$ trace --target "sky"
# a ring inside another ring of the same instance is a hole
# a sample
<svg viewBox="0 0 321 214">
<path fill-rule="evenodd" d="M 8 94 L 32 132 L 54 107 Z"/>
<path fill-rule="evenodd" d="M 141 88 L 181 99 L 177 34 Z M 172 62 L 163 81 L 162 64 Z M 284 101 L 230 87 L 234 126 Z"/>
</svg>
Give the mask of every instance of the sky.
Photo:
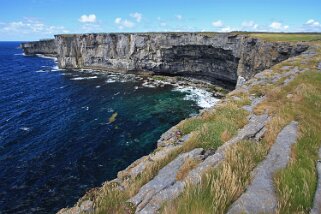
<svg viewBox="0 0 321 214">
<path fill-rule="evenodd" d="M 51 38 L 56 34 L 102 32 L 160 32 L 213 31 L 218 32 L 241 31 L 297 32 L 321 32 L 321 0 L 215 0 L 113 0 L 17 0 L 0 0 L 0 41 L 26 41 Z"/>
</svg>

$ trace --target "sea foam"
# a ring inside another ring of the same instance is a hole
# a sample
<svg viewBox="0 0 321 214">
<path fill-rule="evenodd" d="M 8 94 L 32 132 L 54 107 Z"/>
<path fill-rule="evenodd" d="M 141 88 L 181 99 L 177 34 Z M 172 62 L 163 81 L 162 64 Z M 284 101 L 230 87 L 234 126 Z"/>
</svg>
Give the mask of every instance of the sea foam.
<svg viewBox="0 0 321 214">
<path fill-rule="evenodd" d="M 186 95 L 184 98 L 186 100 L 192 100 L 196 102 L 201 108 L 209 108 L 214 106 L 219 100 L 218 98 L 213 97 L 213 94 L 203 89 L 193 87 L 189 86 L 184 87 L 182 86 L 178 86 L 173 89 L 175 91 L 179 91 L 187 94 Z"/>
</svg>

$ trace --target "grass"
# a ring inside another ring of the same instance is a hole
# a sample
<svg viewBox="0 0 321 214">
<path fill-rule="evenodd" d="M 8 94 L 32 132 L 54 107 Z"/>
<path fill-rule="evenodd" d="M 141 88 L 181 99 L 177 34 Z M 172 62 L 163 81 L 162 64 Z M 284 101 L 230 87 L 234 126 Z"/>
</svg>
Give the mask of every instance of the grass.
<svg viewBox="0 0 321 214">
<path fill-rule="evenodd" d="M 299 138 L 297 143 L 292 149 L 290 164 L 284 169 L 276 173 L 274 180 L 279 199 L 278 213 L 308 213 L 312 205 L 316 187 L 317 178 L 315 164 L 318 157 L 318 151 L 321 146 L 321 116 L 320 112 L 321 106 L 321 73 L 316 71 L 317 62 L 321 62 L 320 51 L 318 56 L 312 57 L 304 64 L 302 63 L 299 65 L 300 69 L 306 68 L 310 70 L 301 74 L 288 85 L 282 88 L 272 88 L 265 94 L 267 99 L 256 108 L 256 112 L 259 113 L 267 109 L 273 117 L 267 127 L 267 134 L 265 140 L 272 144 L 280 130 L 290 121 L 295 120 L 299 122 Z"/>
<path fill-rule="evenodd" d="M 184 133 L 182 134 L 187 134 L 193 131 L 195 136 L 192 140 L 197 141 L 197 146 L 207 149 L 216 149 L 225 142 L 232 136 L 236 134 L 237 130 L 242 127 L 247 123 L 247 117 L 248 113 L 244 110 L 239 108 L 235 103 L 231 102 L 227 102 L 215 107 L 217 108 L 213 111 L 204 112 L 200 117 L 198 117 L 183 121 L 183 123 L 179 124 L 179 129 Z"/>
<path fill-rule="evenodd" d="M 183 164 L 178 171 L 176 175 L 176 179 L 178 180 L 182 180 L 187 176 L 188 172 L 197 166 L 197 165 L 200 161 L 190 158 L 188 158 Z"/>
<path fill-rule="evenodd" d="M 321 34 L 319 33 L 310 33 L 312 34 L 304 33 L 249 33 L 250 36 L 268 41 L 275 42 L 299 42 L 303 41 L 307 42 L 321 40 Z"/>
<path fill-rule="evenodd" d="M 131 204 L 126 201 L 136 194 L 142 186 L 152 179 L 158 172 L 162 168 L 175 158 L 179 154 L 184 150 L 182 149 L 176 149 L 171 152 L 166 158 L 156 161 L 150 166 L 146 168 L 143 172 L 134 179 L 127 179 L 127 183 L 125 184 L 128 188 L 124 190 L 119 189 L 118 183 L 106 183 L 99 191 L 92 199 L 95 203 L 95 213 L 103 214 L 108 213 L 123 214 L 134 213 L 135 207 Z"/>
<path fill-rule="evenodd" d="M 271 109 L 277 116 L 286 121 L 293 118 L 299 122 L 299 126 L 300 136 L 297 143 L 292 149 L 291 162 L 287 168 L 278 172 L 275 177 L 275 181 L 279 196 L 280 202 L 279 209 L 281 213 L 292 213 L 297 212 L 308 213 L 311 207 L 316 187 L 316 174 L 315 163 L 318 158 L 318 151 L 321 146 L 321 116 L 320 112 L 321 106 L 321 73 L 317 73 L 312 71 L 300 75 L 288 86 L 274 95 L 277 100 L 271 100 Z M 292 94 L 291 99 L 287 98 L 285 94 Z M 278 105 L 278 103 L 282 103 L 282 105 Z M 285 112 L 284 117 L 282 114 Z"/>
<path fill-rule="evenodd" d="M 201 184 L 196 186 L 188 186 L 182 195 L 174 201 L 168 203 L 163 207 L 162 212 L 167 214 L 181 213 L 183 214 L 188 213 L 192 214 L 213 213 L 225 213 L 230 204 L 239 197 L 242 192 L 244 191 L 250 180 L 250 174 L 253 169 L 263 158 L 267 152 L 267 147 L 265 143 L 259 144 L 248 141 L 244 141 L 237 144 L 227 151 L 224 162 L 214 169 L 205 174 L 202 178 Z"/>
</svg>

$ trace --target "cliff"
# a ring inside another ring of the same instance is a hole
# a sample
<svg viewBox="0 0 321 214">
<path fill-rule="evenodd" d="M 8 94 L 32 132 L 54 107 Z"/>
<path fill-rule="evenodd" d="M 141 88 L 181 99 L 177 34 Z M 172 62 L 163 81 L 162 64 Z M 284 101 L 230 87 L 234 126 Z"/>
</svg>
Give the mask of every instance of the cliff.
<svg viewBox="0 0 321 214">
<path fill-rule="evenodd" d="M 39 41 L 22 43 L 21 46 L 21 47 L 26 55 L 30 55 L 41 54 L 51 56 L 57 56 L 57 50 L 56 43 L 54 39 L 50 39 L 46 40 L 41 40 Z"/>
<path fill-rule="evenodd" d="M 321 182 L 316 173 L 320 173 L 320 165 L 315 166 L 319 156 L 318 152 L 321 145 L 320 121 L 321 89 L 321 43 L 315 44 L 311 43 L 311 47 L 301 55 L 289 59 L 259 73 L 225 97 L 213 108 L 202 111 L 199 115 L 182 121 L 162 135 L 154 152 L 137 160 L 118 174 L 114 180 L 106 181 L 101 187 L 90 190 L 73 207 L 60 210 L 58 214 L 91 213 L 227 213 L 308 213 L 313 206 L 313 213 L 320 213 L 319 198 L 321 191 L 320 184 L 315 192 L 316 184 Z M 297 198 L 307 199 L 299 202 Z"/>
<path fill-rule="evenodd" d="M 249 79 L 259 72 L 274 65 L 292 56 L 295 56 L 307 49 L 309 46 L 302 44 L 292 44 L 284 42 L 280 43 L 259 40 L 246 35 L 209 33 L 121 33 L 115 34 L 111 33 L 109 34 L 92 34 L 56 35 L 54 41 L 25 43 L 22 46 L 26 54 L 47 53 L 51 54 L 56 53 L 58 58 L 58 67 L 66 69 L 76 69 L 81 68 L 122 71 L 128 72 L 145 71 L 167 75 L 190 77 L 218 84 L 222 83 L 231 85 L 235 85 L 239 76 Z"/>
</svg>

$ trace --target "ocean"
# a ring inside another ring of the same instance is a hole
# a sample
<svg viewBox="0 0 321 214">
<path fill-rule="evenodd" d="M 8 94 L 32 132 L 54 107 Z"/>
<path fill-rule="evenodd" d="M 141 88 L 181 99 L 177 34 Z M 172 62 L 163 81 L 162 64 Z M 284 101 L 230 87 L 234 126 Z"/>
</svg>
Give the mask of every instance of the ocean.
<svg viewBox="0 0 321 214">
<path fill-rule="evenodd" d="M 170 85 L 165 85 L 161 88 L 150 85 L 143 79 L 133 75 L 105 73 L 89 70 L 76 71 L 68 70 L 59 70 L 54 59 L 32 56 L 24 56 L 21 49 L 17 48 L 21 42 L 0 42 L 0 213 L 55 213 L 60 209 L 74 204 L 85 192 L 91 188 L 99 186 L 105 181 L 115 178 L 118 171 L 127 167 L 130 163 L 154 150 L 160 135 L 183 119 L 199 112 L 204 102 L 204 93 Z"/>
</svg>

